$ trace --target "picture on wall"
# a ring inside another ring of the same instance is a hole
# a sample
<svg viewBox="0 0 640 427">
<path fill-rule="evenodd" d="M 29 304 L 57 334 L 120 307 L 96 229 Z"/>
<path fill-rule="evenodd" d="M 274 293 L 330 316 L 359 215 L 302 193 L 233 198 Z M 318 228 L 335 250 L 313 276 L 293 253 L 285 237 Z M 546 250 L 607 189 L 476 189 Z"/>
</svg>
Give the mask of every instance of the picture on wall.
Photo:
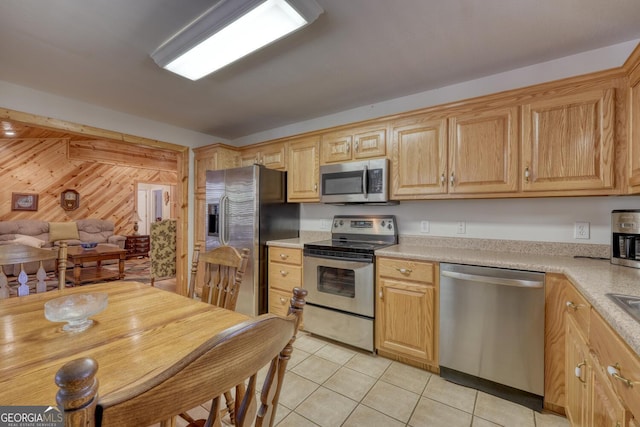
<svg viewBox="0 0 640 427">
<path fill-rule="evenodd" d="M 12 193 L 12 211 L 38 211 L 38 194 L 16 193 Z"/>
</svg>

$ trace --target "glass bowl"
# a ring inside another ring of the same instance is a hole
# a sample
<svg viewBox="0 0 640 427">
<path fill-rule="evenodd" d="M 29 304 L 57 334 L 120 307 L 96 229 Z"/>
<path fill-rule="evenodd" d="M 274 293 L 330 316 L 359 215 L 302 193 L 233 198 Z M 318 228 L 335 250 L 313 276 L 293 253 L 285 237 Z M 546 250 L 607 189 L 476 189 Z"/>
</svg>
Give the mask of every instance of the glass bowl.
<svg viewBox="0 0 640 427">
<path fill-rule="evenodd" d="M 56 322 L 68 322 L 63 326 L 63 330 L 71 332 L 77 332 L 84 331 L 92 325 L 94 321 L 88 318 L 98 313 L 105 309 L 107 305 L 107 294 L 103 293 L 87 293 L 66 296 L 54 299 L 45 303 L 44 308 L 45 316 L 49 321 Z"/>
<path fill-rule="evenodd" d="M 96 247 L 98 243 L 96 242 L 85 242 L 81 243 L 82 248 L 87 249 L 92 249 Z"/>
</svg>

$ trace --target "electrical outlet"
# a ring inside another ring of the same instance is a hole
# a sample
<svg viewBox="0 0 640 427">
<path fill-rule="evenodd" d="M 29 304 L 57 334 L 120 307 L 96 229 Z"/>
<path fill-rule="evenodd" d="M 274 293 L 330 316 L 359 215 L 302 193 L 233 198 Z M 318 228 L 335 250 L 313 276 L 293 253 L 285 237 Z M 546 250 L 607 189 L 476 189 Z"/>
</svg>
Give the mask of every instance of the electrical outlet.
<svg viewBox="0 0 640 427">
<path fill-rule="evenodd" d="M 420 232 L 423 233 L 429 233 L 430 229 L 430 226 L 429 221 L 425 220 L 424 220 L 420 222 Z"/>
<path fill-rule="evenodd" d="M 590 239 L 590 223 L 588 222 L 575 222 L 574 227 L 574 238 L 577 239 Z"/>
<path fill-rule="evenodd" d="M 457 234 L 465 234 L 466 232 L 466 222 L 464 221 L 458 221 L 457 224 Z"/>
</svg>

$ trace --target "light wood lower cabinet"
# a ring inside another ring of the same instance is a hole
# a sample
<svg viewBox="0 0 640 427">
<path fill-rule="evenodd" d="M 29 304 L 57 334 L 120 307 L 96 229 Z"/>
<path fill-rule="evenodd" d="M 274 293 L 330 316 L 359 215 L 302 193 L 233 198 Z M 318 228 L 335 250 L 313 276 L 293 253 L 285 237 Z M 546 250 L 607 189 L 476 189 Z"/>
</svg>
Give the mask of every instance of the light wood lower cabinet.
<svg viewBox="0 0 640 427">
<path fill-rule="evenodd" d="M 286 316 L 289 308 L 292 292 L 294 287 L 302 287 L 302 250 L 295 248 L 287 248 L 274 246 L 270 246 L 268 250 L 268 301 L 269 313 Z"/>
<path fill-rule="evenodd" d="M 588 426 L 588 420 L 590 396 L 591 374 L 591 365 L 588 353 L 588 348 L 585 337 L 575 322 L 573 317 L 567 315 L 566 324 L 566 381 L 566 414 L 573 427 L 584 426 Z"/>
<path fill-rule="evenodd" d="M 566 390 L 566 414 L 572 426 L 600 427 L 604 426 L 621 427 L 631 426 L 633 414 L 640 415 L 640 392 L 635 385 L 640 377 L 640 360 L 600 316 L 594 308 L 589 305 L 571 283 L 567 283 L 565 352 L 566 356 L 565 376 Z M 618 377 L 611 375 L 614 371 Z"/>
<path fill-rule="evenodd" d="M 437 306 L 438 300 L 438 265 L 430 262 L 417 261 L 378 257 L 376 266 L 377 272 L 376 333 L 376 349 L 383 356 L 394 356 L 421 364 L 436 370 L 438 360 L 437 336 L 438 320 Z"/>
</svg>

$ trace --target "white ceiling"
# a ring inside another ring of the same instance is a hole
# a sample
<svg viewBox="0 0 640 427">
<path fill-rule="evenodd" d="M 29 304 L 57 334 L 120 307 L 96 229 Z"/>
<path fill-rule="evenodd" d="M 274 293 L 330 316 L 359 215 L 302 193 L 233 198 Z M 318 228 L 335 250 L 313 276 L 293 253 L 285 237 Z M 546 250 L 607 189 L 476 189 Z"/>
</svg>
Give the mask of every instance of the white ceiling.
<svg viewBox="0 0 640 427">
<path fill-rule="evenodd" d="M 231 140 L 257 132 L 382 101 L 634 39 L 640 38 L 640 0 L 316 0 L 326 12 L 312 25 L 295 34 L 195 83 L 156 67 L 149 54 L 192 19 L 217 1 L 207 0 L 0 0 L 0 80 L 28 87 Z"/>
</svg>

